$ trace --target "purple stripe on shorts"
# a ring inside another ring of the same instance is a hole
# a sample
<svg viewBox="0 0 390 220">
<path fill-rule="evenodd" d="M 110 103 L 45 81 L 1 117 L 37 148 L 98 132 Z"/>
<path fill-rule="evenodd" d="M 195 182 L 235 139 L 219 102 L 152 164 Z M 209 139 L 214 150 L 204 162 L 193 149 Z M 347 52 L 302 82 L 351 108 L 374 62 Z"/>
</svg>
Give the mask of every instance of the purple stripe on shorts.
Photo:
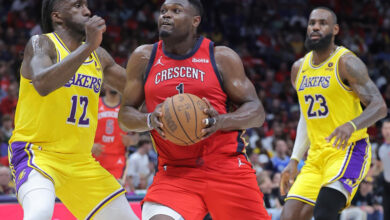
<svg viewBox="0 0 390 220">
<path fill-rule="evenodd" d="M 14 142 L 10 145 L 11 151 L 12 149 L 12 154 L 10 158 L 10 165 L 12 165 L 14 169 L 14 174 L 15 178 L 14 179 L 16 186 L 16 191 L 18 192 L 19 187 L 25 182 L 27 181 L 29 175 L 33 168 L 32 168 L 28 166 L 28 162 L 29 158 L 27 152 L 25 151 L 27 143 L 25 142 Z"/>
<path fill-rule="evenodd" d="M 119 188 L 119 190 L 115 192 L 107 198 L 102 201 L 91 213 L 92 214 L 88 215 L 86 219 L 88 220 L 97 213 L 104 204 L 105 204 L 111 199 L 121 193 L 125 191 L 122 187 L 120 190 Z"/>
<path fill-rule="evenodd" d="M 33 160 L 34 156 L 33 151 L 31 149 L 31 144 L 29 144 L 27 148 L 28 151 L 30 156 L 31 156 L 30 159 L 30 166 L 31 166 L 43 174 L 48 178 L 54 183 L 54 179 L 48 174 L 44 171 L 34 164 Z"/>
<path fill-rule="evenodd" d="M 367 156 L 367 147 L 369 146 L 366 140 L 367 139 L 362 139 L 358 141 L 357 141 L 352 153 L 351 157 L 345 171 L 343 175 L 339 180 L 350 193 L 353 191 L 351 190 L 358 184 L 354 184 L 362 177 L 360 175 L 363 169 L 365 169 L 366 162 Z"/>
</svg>

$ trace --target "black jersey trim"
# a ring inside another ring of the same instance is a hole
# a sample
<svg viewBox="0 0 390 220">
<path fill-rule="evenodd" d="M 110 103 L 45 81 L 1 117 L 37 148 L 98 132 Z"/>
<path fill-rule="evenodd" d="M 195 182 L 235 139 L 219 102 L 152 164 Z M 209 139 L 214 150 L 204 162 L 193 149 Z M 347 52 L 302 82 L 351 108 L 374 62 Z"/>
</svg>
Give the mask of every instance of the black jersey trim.
<svg viewBox="0 0 390 220">
<path fill-rule="evenodd" d="M 210 42 L 209 47 L 209 52 L 210 60 L 217 78 L 220 84 L 222 90 L 226 93 L 224 90 L 222 78 L 220 72 L 218 70 L 216 63 L 214 52 L 214 44 L 211 40 Z"/>
<path fill-rule="evenodd" d="M 145 73 L 144 80 L 144 84 L 146 83 L 147 79 L 153 64 L 155 59 L 158 46 L 158 42 L 156 42 L 153 46 L 153 48 L 149 62 Z"/>
<path fill-rule="evenodd" d="M 188 54 L 184 55 L 178 55 L 167 52 L 164 49 L 164 47 L 162 47 L 163 54 L 168 57 L 175 60 L 184 60 L 191 57 L 197 52 L 201 45 L 203 41 L 203 36 L 200 36 L 195 45 L 195 46 Z"/>
</svg>

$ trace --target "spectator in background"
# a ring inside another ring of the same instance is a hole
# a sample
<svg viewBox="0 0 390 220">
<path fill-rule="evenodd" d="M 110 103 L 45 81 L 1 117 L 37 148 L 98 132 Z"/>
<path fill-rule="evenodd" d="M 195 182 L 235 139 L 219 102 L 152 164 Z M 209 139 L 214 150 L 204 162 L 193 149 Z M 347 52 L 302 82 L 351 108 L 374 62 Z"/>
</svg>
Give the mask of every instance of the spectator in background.
<svg viewBox="0 0 390 220">
<path fill-rule="evenodd" d="M 121 97 L 119 93 L 115 90 L 106 85 L 104 85 L 105 96 L 99 98 L 98 123 L 94 143 L 92 150 L 93 155 L 100 164 L 108 171 L 123 185 L 125 181 L 124 170 L 126 166 L 126 144 L 125 146 L 123 137 L 128 135 L 120 129 L 118 122 L 118 114 L 120 106 Z M 130 139 L 133 143 L 125 143 L 128 144 L 135 144 L 137 140 L 134 135 Z"/>
<path fill-rule="evenodd" d="M 275 139 L 273 143 L 273 147 L 275 152 L 275 156 L 272 159 L 272 160 L 274 171 L 279 173 L 283 171 L 283 170 L 288 164 L 290 160 L 290 159 L 287 153 L 288 153 L 288 147 L 286 141 L 282 139 Z"/>
<path fill-rule="evenodd" d="M 19 88 L 18 83 L 15 81 L 9 85 L 7 92 L 7 96 L 3 98 L 0 104 L 0 113 L 3 115 L 8 114 L 12 116 L 13 117 L 15 113 L 16 105 L 17 105 Z"/>
<path fill-rule="evenodd" d="M 7 114 L 6 114 L 2 116 L 2 127 L 0 129 L 1 130 L 3 135 L 4 135 L 4 139 L 2 140 L 7 143 L 12 135 L 13 129 L 13 120 L 11 116 Z"/>
<path fill-rule="evenodd" d="M 131 154 L 127 162 L 126 175 L 126 187 L 128 192 L 134 193 L 136 189 L 146 189 L 148 185 L 152 182 L 153 175 L 153 169 L 154 165 L 149 160 L 148 154 L 152 147 L 152 142 L 148 136 L 141 136 L 138 143 L 138 147 L 137 151 Z"/>
<path fill-rule="evenodd" d="M 266 172 L 262 172 L 257 175 L 257 179 L 259 186 L 260 190 L 263 192 L 264 196 L 263 198 L 265 206 L 268 212 L 272 217 L 272 220 L 279 220 L 280 218 L 282 205 L 280 204 L 278 196 L 277 196 L 273 193 L 274 187 L 274 185 L 268 173 Z M 277 186 L 277 191 L 279 191 L 278 188 Z"/>
<path fill-rule="evenodd" d="M 0 165 L 0 195 L 9 194 L 15 194 L 15 189 L 13 183 L 12 185 L 11 170 L 10 171 L 9 167 Z"/>
<path fill-rule="evenodd" d="M 382 186 L 383 184 L 382 204 L 384 212 L 384 219 L 390 219 L 390 119 L 386 119 L 383 123 L 382 128 L 382 134 L 384 139 L 384 143 L 379 147 L 377 159 L 374 169 L 378 173 L 382 171 L 384 176 Z"/>
</svg>

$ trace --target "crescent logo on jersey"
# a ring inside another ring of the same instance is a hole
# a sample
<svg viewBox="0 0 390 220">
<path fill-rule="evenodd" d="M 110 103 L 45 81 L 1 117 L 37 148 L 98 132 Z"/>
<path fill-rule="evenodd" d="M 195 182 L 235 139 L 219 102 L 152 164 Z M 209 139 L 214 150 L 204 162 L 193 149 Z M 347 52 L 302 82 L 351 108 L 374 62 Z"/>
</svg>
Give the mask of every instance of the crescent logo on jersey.
<svg viewBox="0 0 390 220">
<path fill-rule="evenodd" d="M 181 66 L 183 67 L 174 67 L 163 70 L 155 75 L 155 83 L 156 85 L 160 83 L 161 82 L 169 80 L 176 78 L 187 78 L 196 79 L 196 80 L 200 79 L 201 82 L 204 82 L 204 78 L 205 72 L 199 69 L 191 67 L 185 67 Z"/>
</svg>

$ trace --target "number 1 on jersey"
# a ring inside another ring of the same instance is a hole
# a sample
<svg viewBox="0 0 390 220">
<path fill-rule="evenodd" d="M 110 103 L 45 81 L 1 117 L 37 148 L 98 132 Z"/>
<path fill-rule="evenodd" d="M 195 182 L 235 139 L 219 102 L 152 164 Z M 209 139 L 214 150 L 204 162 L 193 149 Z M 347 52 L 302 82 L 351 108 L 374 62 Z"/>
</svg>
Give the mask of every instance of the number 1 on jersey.
<svg viewBox="0 0 390 220">
<path fill-rule="evenodd" d="M 177 91 L 178 89 L 179 94 L 183 94 L 184 92 L 184 85 L 185 84 L 181 83 L 177 86 L 176 87 Z"/>
</svg>

